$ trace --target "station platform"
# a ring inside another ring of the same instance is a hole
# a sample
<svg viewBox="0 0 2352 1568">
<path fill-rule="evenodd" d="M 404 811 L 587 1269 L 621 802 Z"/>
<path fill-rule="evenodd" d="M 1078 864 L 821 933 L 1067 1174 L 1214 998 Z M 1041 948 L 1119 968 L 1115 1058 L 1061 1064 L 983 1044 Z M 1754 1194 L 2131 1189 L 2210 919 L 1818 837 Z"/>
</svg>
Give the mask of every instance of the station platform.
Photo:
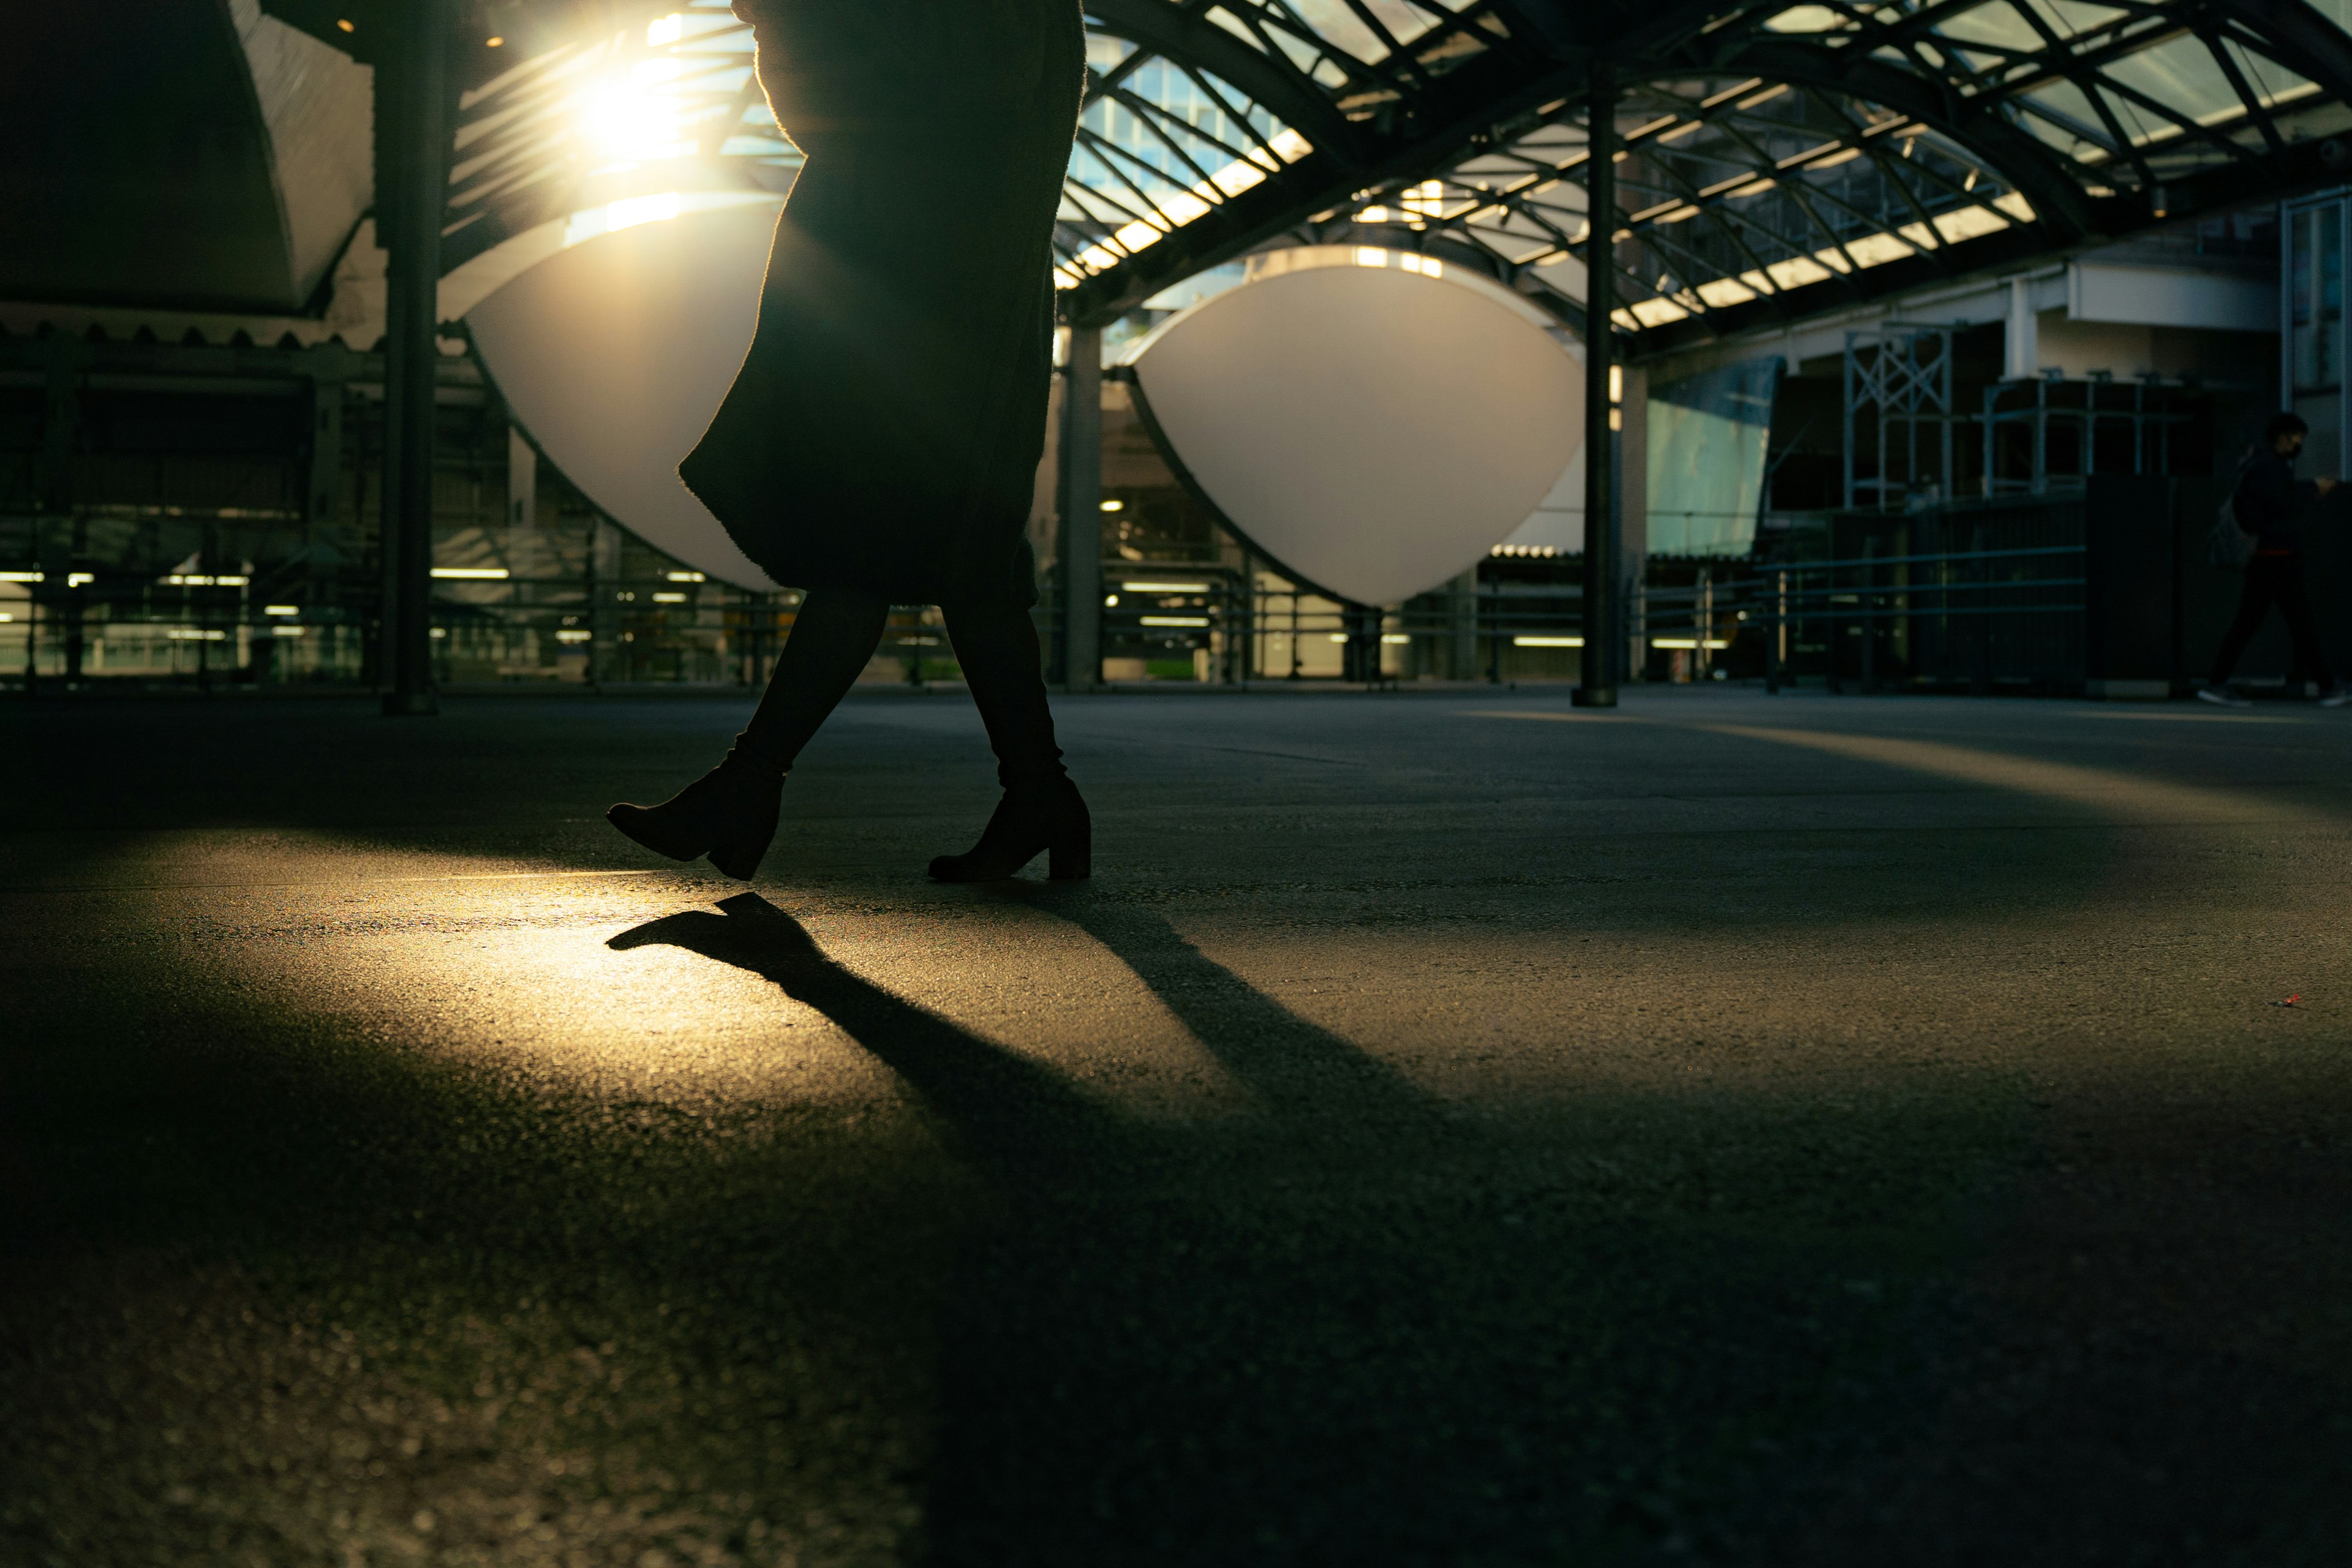
<svg viewBox="0 0 2352 1568">
<path fill-rule="evenodd" d="M 1064 742 L 1097 826 L 1093 881 L 935 887 L 923 866 L 974 837 L 994 799 L 992 764 L 970 703 L 955 693 L 846 702 L 788 781 L 784 828 L 753 884 L 650 858 L 601 820 L 611 801 L 660 799 L 719 754 L 749 700 L 449 699 L 437 720 L 383 721 L 366 701 L 18 701 L 0 710 L 0 1559 L 13 1563 L 1003 1564 L 2340 1563 L 2352 1512 L 2352 711 L 1632 689 L 1614 714 L 1571 710 L 1565 692 L 1056 699 Z"/>
</svg>

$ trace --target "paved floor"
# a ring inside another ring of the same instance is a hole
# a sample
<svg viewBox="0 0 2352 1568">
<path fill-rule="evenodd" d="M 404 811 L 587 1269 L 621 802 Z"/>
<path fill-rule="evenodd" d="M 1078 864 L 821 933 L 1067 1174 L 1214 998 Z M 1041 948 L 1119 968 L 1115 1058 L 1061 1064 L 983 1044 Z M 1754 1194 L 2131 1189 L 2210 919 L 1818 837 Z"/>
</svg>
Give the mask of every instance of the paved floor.
<svg viewBox="0 0 2352 1568">
<path fill-rule="evenodd" d="M 1489 696 L 1106 698 L 1062 704 L 1066 740 L 1097 814 L 1099 877 L 1087 887 L 934 888 L 920 868 L 977 830 L 992 791 L 977 726 L 959 696 L 862 698 L 845 708 L 789 784 L 787 829 L 753 889 L 648 861 L 599 819 L 613 798 L 656 799 L 711 759 L 743 711 L 721 700 L 465 700 L 436 721 L 388 722 L 339 700 L 11 704 L 0 731 L 0 1563 L 955 1564 L 2342 1563 L 2352 1547 L 2352 714 L 1638 691 L 1616 718 L 1525 691 Z"/>
</svg>

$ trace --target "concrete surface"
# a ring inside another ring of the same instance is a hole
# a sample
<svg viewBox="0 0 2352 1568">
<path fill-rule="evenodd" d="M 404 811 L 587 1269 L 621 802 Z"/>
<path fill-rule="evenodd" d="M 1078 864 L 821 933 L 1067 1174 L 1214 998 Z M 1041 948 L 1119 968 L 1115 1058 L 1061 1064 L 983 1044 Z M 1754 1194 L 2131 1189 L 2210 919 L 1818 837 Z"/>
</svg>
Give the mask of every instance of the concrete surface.
<svg viewBox="0 0 2352 1568">
<path fill-rule="evenodd" d="M 454 700 L 438 721 L 383 721 L 357 701 L 69 701 L 0 711 L 0 1563 L 845 1564 L 2332 1563 L 2352 1557 L 2351 713 L 1637 690 L 1615 717 L 1521 693 L 1061 701 L 1065 737 L 1099 829 L 1092 885 L 934 888 L 920 868 L 977 831 L 993 790 L 970 705 L 951 695 L 854 700 L 791 780 L 785 829 L 753 889 L 649 860 L 600 821 L 612 799 L 656 799 L 716 757 L 744 702 Z"/>
</svg>

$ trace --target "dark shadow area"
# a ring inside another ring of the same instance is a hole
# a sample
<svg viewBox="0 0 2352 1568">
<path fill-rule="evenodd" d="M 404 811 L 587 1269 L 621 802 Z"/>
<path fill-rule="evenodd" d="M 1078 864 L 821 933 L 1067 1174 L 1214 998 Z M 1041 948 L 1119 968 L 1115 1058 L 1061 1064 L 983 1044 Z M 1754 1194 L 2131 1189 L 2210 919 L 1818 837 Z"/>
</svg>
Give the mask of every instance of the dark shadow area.
<svg viewBox="0 0 2352 1568">
<path fill-rule="evenodd" d="M 1958 1289 L 1948 1271 L 1973 1253 L 1969 1217 L 2000 1184 L 2000 1129 L 1910 1105 L 1892 1127 L 1832 1126 L 1788 1105 L 1601 1101 L 1518 1116 L 1450 1117 L 1343 1040 L 1294 1016 L 1198 952 L 1161 915 L 1067 889 L 1013 885 L 1004 896 L 1073 921 L 1129 963 L 1253 1094 L 1264 1116 L 1158 1127 L 1093 1108 L 1052 1075 L 840 969 L 790 917 L 751 894 L 635 929 L 614 946 L 667 942 L 761 974 L 830 1017 L 909 1079 L 939 1119 L 1006 1187 L 998 1222 L 971 1238 L 945 1302 L 941 1426 L 929 1487 L 931 1559 L 942 1564 L 1671 1562 L 2122 1562 L 2194 1519 L 2252 1541 L 2269 1532 L 2259 1508 L 2202 1500 L 2117 1531 L 2112 1554 L 2067 1528 L 2063 1553 L 2033 1542 L 2084 1509 L 2113 1521 L 2158 1505 L 2142 1479 L 2075 1426 L 2067 1483 L 2000 1495 L 1979 1475 L 1934 1473 L 1950 1433 L 1986 1415 L 1970 1396 L 2012 1326 Z M 1829 1168 L 1869 1152 L 1881 1184 L 1869 1195 L 1822 1190 L 1786 1161 L 1789 1139 L 1815 1140 Z M 2309 1494 L 2271 1465 L 2207 1459 L 2290 1510 Z M 2150 1475 L 2204 1442 L 2168 1422 L 2142 1456 Z M 1910 1519 L 1874 1511 L 1870 1499 L 1901 1474 Z M 2294 1399 L 2294 1424 L 2313 1439 L 2310 1402 Z M 1944 1535 L 1933 1549 L 1911 1537 L 1927 1517 Z M 2119 1407 L 2165 1397 L 2139 1387 Z"/>
</svg>

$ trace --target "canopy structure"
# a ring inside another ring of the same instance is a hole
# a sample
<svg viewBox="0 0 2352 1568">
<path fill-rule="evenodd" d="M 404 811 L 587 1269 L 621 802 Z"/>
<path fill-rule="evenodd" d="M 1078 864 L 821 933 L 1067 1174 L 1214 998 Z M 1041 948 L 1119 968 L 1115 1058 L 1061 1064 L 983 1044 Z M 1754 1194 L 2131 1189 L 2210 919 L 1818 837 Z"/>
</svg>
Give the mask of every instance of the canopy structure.
<svg viewBox="0 0 2352 1568">
<path fill-rule="evenodd" d="M 1057 276 L 1072 321 L 1105 321 L 1203 269 L 1271 243 L 1381 243 L 1478 268 L 1579 326 L 1591 237 L 1583 184 L 1591 53 L 1601 50 L 1617 68 L 1616 323 L 1636 356 L 1770 322 L 1796 320 L 2352 174 L 2352 0 L 1896 0 L 1893 3 L 1569 5 L 1560 0 L 1087 0 L 1090 93 L 1069 171 Z M 751 72 L 751 30 L 717 0 L 659 5 L 541 2 L 490 5 L 467 39 L 444 253 L 449 268 L 553 218 L 632 222 L 712 195 L 785 190 L 799 158 L 771 119 Z M 323 37 L 356 47 L 348 0 L 270 0 L 270 9 Z"/>
</svg>

